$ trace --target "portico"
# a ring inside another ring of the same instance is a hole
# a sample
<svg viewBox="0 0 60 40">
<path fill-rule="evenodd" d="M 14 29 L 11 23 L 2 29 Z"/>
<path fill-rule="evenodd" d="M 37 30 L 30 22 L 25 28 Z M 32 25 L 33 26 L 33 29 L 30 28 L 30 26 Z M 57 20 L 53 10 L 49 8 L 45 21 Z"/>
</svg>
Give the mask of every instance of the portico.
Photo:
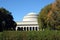
<svg viewBox="0 0 60 40">
<path fill-rule="evenodd" d="M 39 31 L 39 29 L 38 25 L 33 25 L 29 26 L 31 25 L 25 26 L 20 26 L 20 25 L 16 27 L 16 32 L 17 30 L 24 31 Z"/>
</svg>

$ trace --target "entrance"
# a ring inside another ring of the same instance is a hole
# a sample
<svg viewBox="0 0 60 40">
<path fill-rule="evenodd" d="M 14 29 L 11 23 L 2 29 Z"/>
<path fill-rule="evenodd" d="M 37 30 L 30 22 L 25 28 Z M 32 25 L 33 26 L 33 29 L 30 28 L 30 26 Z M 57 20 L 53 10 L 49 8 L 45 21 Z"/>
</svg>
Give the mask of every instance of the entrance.
<svg viewBox="0 0 60 40">
<path fill-rule="evenodd" d="M 18 30 L 19 31 L 23 31 L 23 27 L 18 27 L 17 31 Z"/>
</svg>

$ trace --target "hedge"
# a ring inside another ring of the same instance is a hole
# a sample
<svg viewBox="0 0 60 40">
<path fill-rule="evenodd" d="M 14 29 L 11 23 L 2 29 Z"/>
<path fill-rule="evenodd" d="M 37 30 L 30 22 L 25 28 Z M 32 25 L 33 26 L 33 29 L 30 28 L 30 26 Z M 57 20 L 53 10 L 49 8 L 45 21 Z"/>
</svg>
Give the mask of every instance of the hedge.
<svg viewBox="0 0 60 40">
<path fill-rule="evenodd" d="M 2 33 L 0 33 L 0 40 L 60 40 L 60 31 L 5 31 Z"/>
</svg>

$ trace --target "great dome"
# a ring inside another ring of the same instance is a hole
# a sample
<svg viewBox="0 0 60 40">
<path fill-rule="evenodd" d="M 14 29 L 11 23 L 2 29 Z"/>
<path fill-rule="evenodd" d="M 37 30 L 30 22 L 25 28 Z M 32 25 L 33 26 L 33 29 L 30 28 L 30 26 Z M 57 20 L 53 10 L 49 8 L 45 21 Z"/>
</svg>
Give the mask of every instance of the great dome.
<svg viewBox="0 0 60 40">
<path fill-rule="evenodd" d="M 24 15 L 23 21 L 37 21 L 37 14 L 32 12 L 30 13 L 28 13 L 25 17 Z"/>
</svg>

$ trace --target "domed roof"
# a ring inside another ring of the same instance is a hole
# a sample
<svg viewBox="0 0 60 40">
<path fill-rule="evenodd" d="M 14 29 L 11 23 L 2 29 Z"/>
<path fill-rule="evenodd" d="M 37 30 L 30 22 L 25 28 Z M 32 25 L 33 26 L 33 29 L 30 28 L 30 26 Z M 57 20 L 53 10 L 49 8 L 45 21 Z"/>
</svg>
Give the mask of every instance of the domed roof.
<svg viewBox="0 0 60 40">
<path fill-rule="evenodd" d="M 37 13 L 32 12 L 27 14 L 29 16 L 37 15 L 35 14 Z"/>
<path fill-rule="evenodd" d="M 24 15 L 23 21 L 37 21 L 37 14 L 32 12 L 30 13 L 28 13 L 25 17 Z"/>
</svg>

